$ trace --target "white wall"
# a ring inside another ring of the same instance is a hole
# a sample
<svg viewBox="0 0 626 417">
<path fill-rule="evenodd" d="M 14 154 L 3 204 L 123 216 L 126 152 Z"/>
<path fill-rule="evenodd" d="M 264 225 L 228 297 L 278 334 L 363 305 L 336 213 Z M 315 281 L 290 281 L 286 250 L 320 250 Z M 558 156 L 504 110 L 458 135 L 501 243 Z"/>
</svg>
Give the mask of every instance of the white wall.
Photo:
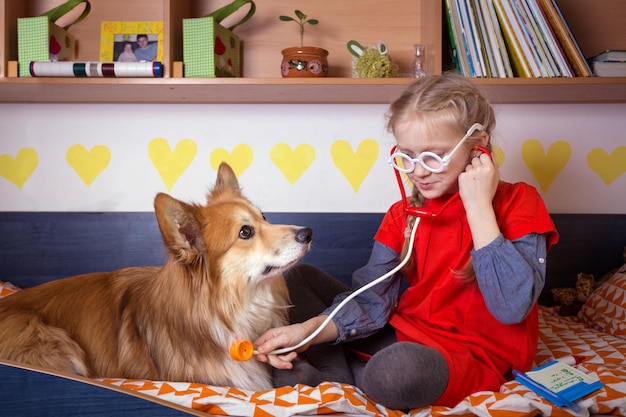
<svg viewBox="0 0 626 417">
<path fill-rule="evenodd" d="M 204 195 L 215 179 L 216 160 L 229 159 L 237 170 L 245 192 L 263 211 L 346 212 L 382 212 L 399 197 L 393 174 L 385 161 L 394 140 L 384 130 L 385 105 L 172 105 L 0 104 L 0 211 L 151 211 L 154 194 L 162 190 L 184 200 L 203 201 Z M 570 105 L 495 105 L 498 119 L 494 142 L 500 149 L 501 175 L 507 181 L 525 181 L 537 187 L 553 213 L 626 213 L 626 104 Z"/>
</svg>

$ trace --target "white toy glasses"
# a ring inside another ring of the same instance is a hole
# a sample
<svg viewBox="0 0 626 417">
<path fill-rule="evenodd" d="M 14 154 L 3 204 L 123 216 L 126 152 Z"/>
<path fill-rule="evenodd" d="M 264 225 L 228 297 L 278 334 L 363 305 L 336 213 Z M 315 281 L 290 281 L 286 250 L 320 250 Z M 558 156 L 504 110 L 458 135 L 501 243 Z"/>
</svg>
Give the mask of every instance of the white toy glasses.
<svg viewBox="0 0 626 417">
<path fill-rule="evenodd" d="M 420 153 L 417 158 L 413 158 L 402 152 L 393 152 L 390 156 L 388 162 L 395 170 L 406 173 L 414 172 L 415 167 L 415 163 L 419 163 L 423 168 L 433 173 L 440 173 L 446 168 L 449 163 L 452 156 L 465 141 L 475 132 L 484 130 L 484 126 L 479 123 L 475 123 L 468 129 L 466 133 L 451 152 L 441 157 L 433 152 L 427 151 Z"/>
</svg>

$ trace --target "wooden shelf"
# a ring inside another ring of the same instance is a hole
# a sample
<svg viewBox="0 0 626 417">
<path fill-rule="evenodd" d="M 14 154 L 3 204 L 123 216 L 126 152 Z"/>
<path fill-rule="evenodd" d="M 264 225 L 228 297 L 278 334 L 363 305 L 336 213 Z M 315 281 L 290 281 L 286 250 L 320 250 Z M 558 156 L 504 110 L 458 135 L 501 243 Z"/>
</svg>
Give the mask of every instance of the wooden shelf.
<svg viewBox="0 0 626 417">
<path fill-rule="evenodd" d="M 164 51 L 165 77 L 158 79 L 28 78 L 8 77 L 7 63 L 17 60 L 17 18 L 27 16 L 35 16 L 57 5 L 56 0 L 0 0 L 0 103 L 248 103 L 252 104 L 275 103 L 313 104 L 352 103 L 390 103 L 413 80 L 409 78 L 381 79 L 351 79 L 351 58 L 346 48 L 347 39 L 355 39 L 365 44 L 375 43 L 378 38 L 385 41 L 395 62 L 399 64 L 401 74 L 410 72 L 416 42 L 426 44 L 428 73 L 441 73 L 443 66 L 443 21 L 445 11 L 440 0 L 389 0 L 382 8 L 379 0 L 361 0 L 357 8 L 332 0 L 318 0 L 307 4 L 306 11 L 312 16 L 320 19 L 321 25 L 307 31 L 307 39 L 330 51 L 331 71 L 327 79 L 279 79 L 280 50 L 288 45 L 297 34 L 295 26 L 279 22 L 277 16 L 293 9 L 282 0 L 263 0 L 258 6 L 254 18 L 236 30 L 243 41 L 244 78 L 194 79 L 176 78 L 169 74 L 171 63 L 182 61 L 182 19 L 204 15 L 231 0 L 143 0 L 130 2 L 122 0 L 91 0 L 93 10 L 85 20 L 70 30 L 80 41 L 77 58 L 81 62 L 99 60 L 100 22 L 114 20 L 163 20 L 165 27 Z M 593 78 L 529 79 L 475 79 L 476 84 L 493 103 L 535 104 L 550 103 L 626 103 L 626 78 Z M 561 8 L 585 55 L 590 56 L 605 48 L 626 49 L 622 23 L 626 14 L 626 0 L 605 0 L 602 7 L 591 6 L 588 0 L 559 0 Z"/>
<path fill-rule="evenodd" d="M 505 103 L 518 104 L 562 104 L 585 103 L 626 103 L 626 77 L 590 77 L 588 78 L 526 78 L 504 79 L 475 79 L 475 82 L 490 101 L 495 104 Z"/>
<path fill-rule="evenodd" d="M 227 104 L 244 103 L 256 104 L 269 103 L 292 103 L 296 104 L 337 103 L 363 104 L 388 103 L 400 94 L 404 88 L 415 80 L 408 78 L 380 79 L 314 78 L 310 79 L 248 78 L 190 79 L 171 78 L 153 79 L 70 78 L 0 78 L 0 102 L 9 103 L 223 103 Z M 532 79 L 473 79 L 493 104 L 506 103 L 517 104 L 544 103 L 626 103 L 626 78 L 594 78 Z"/>
</svg>

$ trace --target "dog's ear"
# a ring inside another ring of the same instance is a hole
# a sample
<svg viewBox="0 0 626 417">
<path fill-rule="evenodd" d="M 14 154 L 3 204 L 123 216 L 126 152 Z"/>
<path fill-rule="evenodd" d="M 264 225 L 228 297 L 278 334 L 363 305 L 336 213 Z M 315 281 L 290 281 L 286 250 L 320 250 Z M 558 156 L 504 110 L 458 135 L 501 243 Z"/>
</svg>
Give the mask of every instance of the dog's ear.
<svg viewBox="0 0 626 417">
<path fill-rule="evenodd" d="M 204 254 L 205 248 L 204 242 L 202 238 L 202 228 L 198 221 L 194 215 L 194 208 L 187 204 L 181 202 L 164 193 L 160 193 L 155 197 L 154 206 L 157 219 L 165 245 L 174 256 L 182 262 L 189 264 L 194 263 Z"/>
<path fill-rule="evenodd" d="M 228 163 L 222 162 L 218 169 L 217 179 L 214 187 L 212 193 L 217 193 L 225 191 L 233 191 L 240 192 L 240 187 L 236 175 Z"/>
</svg>

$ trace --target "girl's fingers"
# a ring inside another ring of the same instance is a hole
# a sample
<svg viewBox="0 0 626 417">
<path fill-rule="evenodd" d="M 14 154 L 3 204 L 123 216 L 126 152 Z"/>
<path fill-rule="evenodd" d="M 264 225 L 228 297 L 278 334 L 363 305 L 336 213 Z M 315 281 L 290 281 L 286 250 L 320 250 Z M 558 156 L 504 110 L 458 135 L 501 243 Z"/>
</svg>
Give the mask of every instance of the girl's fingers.
<svg viewBox="0 0 626 417">
<path fill-rule="evenodd" d="M 292 362 L 297 356 L 297 352 L 290 352 L 283 355 L 258 355 L 258 360 L 268 363 L 272 366 L 278 369 L 292 369 L 293 365 Z M 261 357 L 263 357 L 268 360 L 261 360 Z"/>
</svg>

